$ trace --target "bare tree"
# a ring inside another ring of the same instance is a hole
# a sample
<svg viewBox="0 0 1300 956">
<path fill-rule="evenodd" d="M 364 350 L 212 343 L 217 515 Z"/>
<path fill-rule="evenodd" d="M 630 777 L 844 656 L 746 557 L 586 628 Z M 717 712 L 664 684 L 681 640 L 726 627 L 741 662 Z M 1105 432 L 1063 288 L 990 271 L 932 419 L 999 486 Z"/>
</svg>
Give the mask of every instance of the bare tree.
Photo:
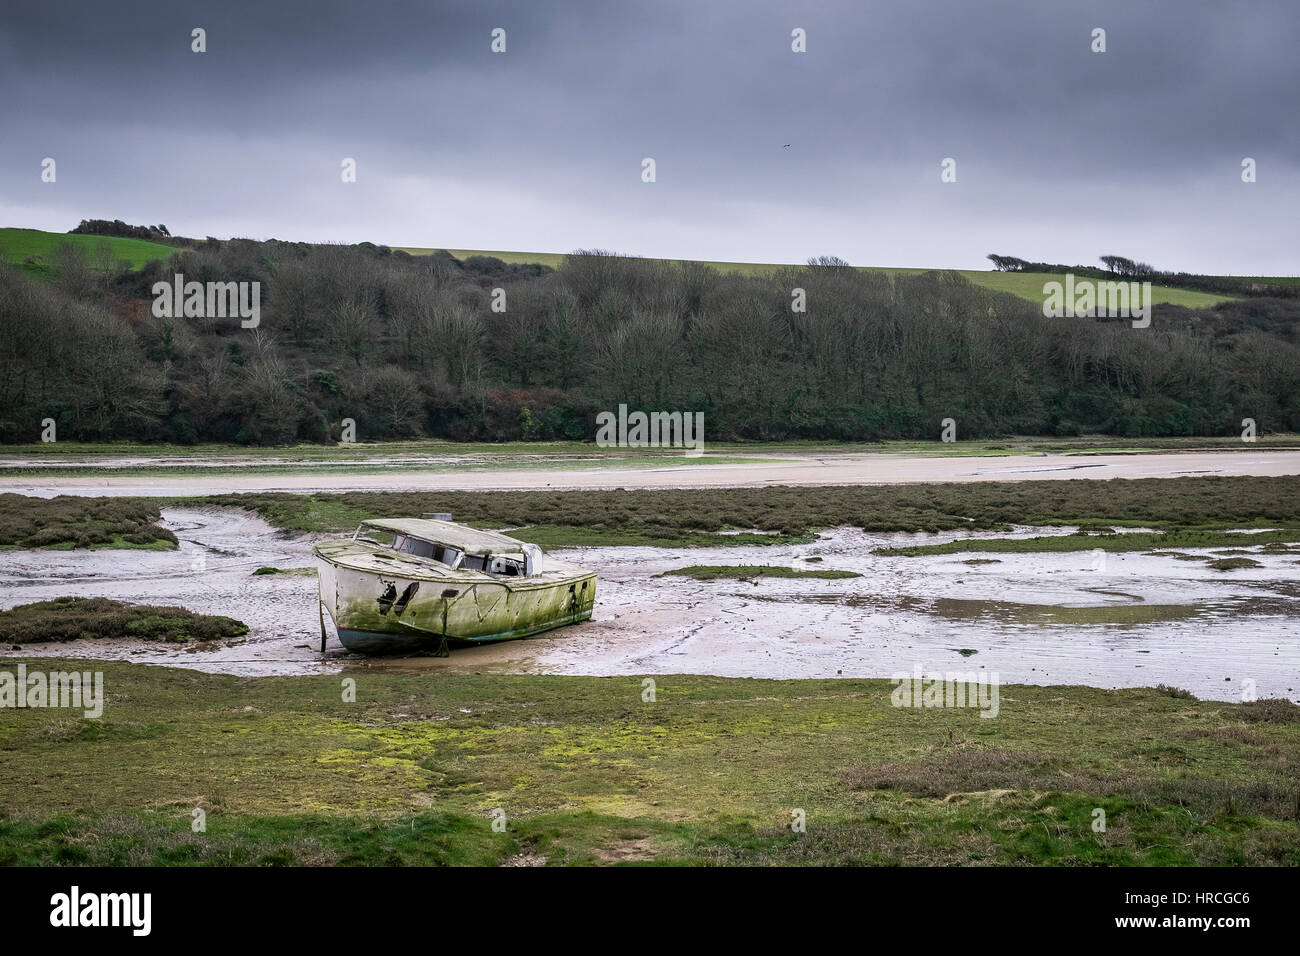
<svg viewBox="0 0 1300 956">
<path fill-rule="evenodd" d="M 807 261 L 808 266 L 823 268 L 834 268 L 843 269 L 852 268 L 851 264 L 846 260 L 834 255 L 821 255 L 810 257 Z"/>
<path fill-rule="evenodd" d="M 335 302 L 328 312 L 328 335 L 332 342 L 359 367 L 376 342 L 378 325 L 373 305 L 364 294 L 359 293 L 344 297 Z"/>
</svg>

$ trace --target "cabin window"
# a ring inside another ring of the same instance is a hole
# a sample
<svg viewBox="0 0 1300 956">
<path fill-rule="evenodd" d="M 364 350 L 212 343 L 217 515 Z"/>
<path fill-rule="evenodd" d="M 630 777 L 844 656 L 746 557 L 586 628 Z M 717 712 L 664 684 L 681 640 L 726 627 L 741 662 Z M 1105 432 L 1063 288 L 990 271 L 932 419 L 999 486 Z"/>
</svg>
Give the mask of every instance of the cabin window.
<svg viewBox="0 0 1300 956">
<path fill-rule="evenodd" d="M 439 560 L 438 553 L 443 550 L 438 545 L 415 538 L 407 537 L 398 549 L 418 557 Z"/>
<path fill-rule="evenodd" d="M 524 576 L 524 568 L 521 562 L 505 557 L 493 557 L 490 562 L 489 569 L 489 573 L 499 576 Z"/>
<path fill-rule="evenodd" d="M 354 535 L 354 540 L 364 541 L 386 547 L 394 547 L 397 536 L 393 532 L 367 525 L 361 525 Z"/>
<path fill-rule="evenodd" d="M 393 550 L 442 563 L 450 567 L 454 565 L 460 554 L 457 549 L 405 535 L 397 535 L 391 546 Z"/>
<path fill-rule="evenodd" d="M 487 571 L 487 557 L 482 555 L 466 555 L 461 563 L 460 567 L 462 570 Z"/>
</svg>

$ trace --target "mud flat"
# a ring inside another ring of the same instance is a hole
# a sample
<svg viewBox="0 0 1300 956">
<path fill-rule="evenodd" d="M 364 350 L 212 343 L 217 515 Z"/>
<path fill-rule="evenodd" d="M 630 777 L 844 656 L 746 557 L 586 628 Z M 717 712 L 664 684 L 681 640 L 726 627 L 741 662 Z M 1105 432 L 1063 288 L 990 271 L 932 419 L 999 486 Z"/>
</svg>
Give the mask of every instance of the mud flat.
<svg viewBox="0 0 1300 956">
<path fill-rule="evenodd" d="M 64 596 L 106 597 L 129 602 L 183 606 L 195 612 L 226 615 L 249 624 L 250 633 L 234 640 L 196 645 L 176 645 L 124 640 L 88 640 L 35 644 L 10 654 L 123 660 L 194 668 L 211 672 L 255 675 L 323 673 L 337 667 L 320 659 L 315 575 L 253 575 L 259 567 L 299 568 L 312 565 L 309 537 L 285 535 L 258 517 L 237 509 L 167 509 L 163 513 L 163 524 L 177 535 L 180 546 L 176 551 L 120 550 L 27 550 L 0 552 L 0 606 L 7 607 Z"/>
<path fill-rule="evenodd" d="M 1241 700 L 1243 680 L 1254 680 L 1257 696 L 1300 700 L 1300 594 L 1294 554 L 1249 553 L 1261 566 L 1222 573 L 1195 562 L 1137 552 L 1107 554 L 1100 570 L 1089 552 L 905 557 L 875 555 L 873 549 L 954 540 L 965 534 L 870 534 L 847 528 L 829 530 L 811 544 L 709 548 L 574 548 L 555 553 L 601 574 L 594 620 L 522 641 L 453 650 L 452 657 L 361 658 L 341 650 L 331 632 L 330 649 L 320 656 L 315 576 L 252 574 L 258 567 L 311 567 L 311 537 L 288 535 L 237 509 L 164 508 L 164 522 L 180 539 L 180 551 L 13 551 L 0 553 L 0 604 L 6 607 L 64 595 L 112 597 L 133 602 L 181 605 L 197 612 L 230 615 L 250 625 L 250 634 L 232 641 L 181 647 L 143 642 L 86 641 L 28 646 L 14 655 L 121 659 L 246 675 L 330 673 L 359 667 L 404 672 L 488 671 L 608 676 L 684 673 L 764 678 L 883 677 L 914 671 L 997 674 L 1002 683 L 1086 685 L 1109 688 L 1171 684 L 1208 699 Z M 689 565 L 770 565 L 858 572 L 861 577 L 836 580 L 771 578 L 704 581 L 659 574 Z M 1069 533 L 1070 528 L 1017 528 L 1010 537 Z"/>
<path fill-rule="evenodd" d="M 688 553 L 642 548 L 571 550 L 569 560 L 612 563 L 601 578 L 596 614 L 583 644 L 563 637 L 535 641 L 532 664 L 540 670 L 601 675 L 681 672 L 750 677 L 887 677 L 919 667 L 925 672 L 997 673 L 1002 683 L 1077 684 L 1108 688 L 1169 684 L 1209 699 L 1240 700 L 1243 679 L 1253 679 L 1258 695 L 1300 700 L 1300 590 L 1295 581 L 1294 556 L 1252 553 L 1262 566 L 1225 575 L 1185 561 L 1139 553 L 1106 554 L 1104 570 L 1093 570 L 1090 553 L 1003 554 L 990 564 L 968 565 L 968 555 L 903 558 L 872 555 L 873 548 L 897 546 L 921 535 L 872 535 L 846 528 L 823 533 L 811 546 L 693 550 Z M 651 577 L 684 564 L 761 563 L 858 571 L 862 577 L 837 581 L 763 578 L 751 583 Z M 514 648 L 473 649 L 472 653 L 512 655 Z M 924 535 L 930 544 L 960 535 Z"/>
<path fill-rule="evenodd" d="M 183 497 L 234 492 L 407 491 L 747 487 L 769 485 L 860 485 L 935 482 L 963 482 L 1172 477 L 1202 475 L 1284 476 L 1300 474 L 1300 450 L 1239 451 L 979 457 L 927 457 L 884 454 L 824 453 L 791 455 L 779 461 L 715 464 L 692 462 L 640 468 L 619 467 L 616 460 L 588 471 L 541 467 L 523 471 L 386 470 L 366 464 L 344 474 L 328 472 L 324 463 L 316 474 L 308 464 L 297 474 L 112 475 L 107 469 L 78 476 L 49 477 L 15 474 L 0 475 L 0 491 L 47 497 L 61 494 Z M 186 465 L 199 466 L 203 459 L 187 460 Z"/>
</svg>

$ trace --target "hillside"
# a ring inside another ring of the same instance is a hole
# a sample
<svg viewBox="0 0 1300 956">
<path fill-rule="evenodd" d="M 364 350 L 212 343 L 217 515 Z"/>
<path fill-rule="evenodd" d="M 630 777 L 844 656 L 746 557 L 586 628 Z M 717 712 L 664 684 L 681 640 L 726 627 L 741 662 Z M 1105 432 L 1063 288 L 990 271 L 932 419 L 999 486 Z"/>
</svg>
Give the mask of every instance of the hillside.
<svg viewBox="0 0 1300 956">
<path fill-rule="evenodd" d="M 88 259 L 92 259 L 105 243 L 116 259 L 127 262 L 135 270 L 151 260 L 167 260 L 177 249 L 172 246 L 145 240 L 89 235 L 78 235 L 17 228 L 0 228 L 0 258 L 40 278 L 50 278 L 56 269 L 59 246 L 70 243 L 84 250 Z M 29 257 L 36 257 L 38 262 L 28 262 Z"/>
<path fill-rule="evenodd" d="M 71 242 L 86 249 L 88 256 L 93 256 L 102 243 L 107 243 L 114 256 L 136 270 L 152 259 L 168 260 L 178 247 L 145 240 L 48 232 L 16 228 L 0 228 L 0 257 L 40 278 L 49 278 L 56 267 L 57 250 L 62 243 Z M 1042 303 L 1044 282 L 1064 280 L 1064 273 L 1000 272 L 989 270 L 954 270 L 975 285 L 996 291 L 1006 292 L 1035 303 Z M 446 251 L 461 261 L 473 256 L 493 257 L 509 264 L 537 264 L 556 269 L 562 264 L 566 254 L 533 252 L 451 249 Z M 1154 284 L 1152 291 L 1155 303 L 1177 305 L 1189 308 L 1202 308 L 1239 297 L 1201 292 Z M 653 260 L 698 263 L 728 274 L 765 277 L 782 268 L 798 268 L 801 264 L 785 264 L 694 260 Z M 919 275 L 931 270 L 920 267 L 885 267 L 863 266 L 859 271 L 880 273 L 892 276 Z M 424 247 L 393 247 L 414 256 L 427 256 L 440 250 Z M 1263 281 L 1292 284 L 1300 282 L 1300 277 L 1258 277 Z M 37 263 L 25 262 L 31 256 L 40 257 Z"/>
<path fill-rule="evenodd" d="M 954 270 L 974 284 L 992 290 L 1006 292 L 1036 303 L 1043 302 L 1043 284 L 1049 281 L 1063 281 L 1065 273 L 1002 272 L 987 270 Z M 1152 293 L 1155 304 L 1175 304 L 1189 308 L 1209 307 L 1218 302 L 1238 298 L 1234 296 L 1207 293 L 1153 284 Z M 510 264 L 527 264 L 534 263 L 556 268 L 564 261 L 565 254 L 509 251 L 446 250 L 461 260 L 474 256 L 494 257 Z M 697 262 L 726 273 L 754 276 L 769 275 L 781 268 L 798 268 L 800 265 L 693 260 L 659 260 Z M 916 267 L 866 267 L 856 267 L 861 271 L 895 275 L 919 275 L 932 270 Z M 400 247 L 402 251 L 415 255 L 429 255 L 439 250 L 431 248 Z M 1300 282 L 1300 278 L 1266 279 L 1271 282 Z"/>
<path fill-rule="evenodd" d="M 1125 438 L 1239 436 L 1247 417 L 1261 434 L 1300 431 L 1300 299 L 1259 295 L 1215 303 L 1209 295 L 1155 305 L 1149 328 L 1118 318 L 1044 318 L 1039 275 L 844 268 L 831 265 L 731 267 L 586 253 L 564 256 L 557 268 L 442 252 L 416 256 L 369 243 L 346 246 L 273 241 L 176 239 L 176 248 L 150 241 L 66 236 L 8 229 L 2 238 L 16 267 L 0 262 L 0 442 L 39 442 L 43 420 L 55 420 L 59 441 L 225 442 L 244 446 L 327 441 L 352 433 L 360 441 L 436 438 L 460 441 L 593 441 L 601 410 L 690 411 L 705 415 L 706 441 L 815 441 L 937 440 L 943 420 L 954 420 L 960 440 L 1000 436 L 1100 434 Z M 260 305 L 254 326 L 226 314 L 179 318 L 153 315 L 153 288 L 178 273 L 199 281 L 257 283 Z M 54 263 L 21 264 L 35 250 L 52 248 Z"/>
</svg>

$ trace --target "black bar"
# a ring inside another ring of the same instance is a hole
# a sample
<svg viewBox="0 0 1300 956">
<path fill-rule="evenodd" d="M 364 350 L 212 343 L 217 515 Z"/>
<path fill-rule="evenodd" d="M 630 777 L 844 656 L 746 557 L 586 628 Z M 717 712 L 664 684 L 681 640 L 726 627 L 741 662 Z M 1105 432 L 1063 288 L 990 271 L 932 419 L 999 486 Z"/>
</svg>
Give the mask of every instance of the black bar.
<svg viewBox="0 0 1300 956">
<path fill-rule="evenodd" d="M 972 941 L 995 931 L 1006 941 L 1034 932 L 1043 941 L 1123 938 L 1185 940 L 1194 935 L 1228 945 L 1262 929 L 1276 935 L 1295 923 L 1286 870 L 1211 868 L 1169 870 L 1133 868 L 754 869 L 624 867 L 615 871 L 587 869 L 236 869 L 202 868 L 154 869 L 50 868 L 0 871 L 8 943 L 43 935 L 89 939 L 237 942 L 259 939 L 271 926 L 288 932 L 296 945 L 316 941 L 334 946 L 350 938 L 375 943 L 399 928 L 436 941 L 461 934 L 537 934 L 537 943 L 596 938 L 595 933 L 647 933 L 654 940 L 687 918 L 732 940 L 782 927 L 811 934 L 848 931 L 861 941 L 900 937 L 921 945 L 929 934 Z M 75 885 L 83 901 L 88 894 L 150 893 L 148 937 L 136 937 L 131 927 L 53 927 L 54 895 L 69 894 Z M 1244 925 L 1199 925 L 1200 920 L 1241 920 Z M 1149 925 L 1120 925 L 1134 919 L 1155 921 Z"/>
</svg>

